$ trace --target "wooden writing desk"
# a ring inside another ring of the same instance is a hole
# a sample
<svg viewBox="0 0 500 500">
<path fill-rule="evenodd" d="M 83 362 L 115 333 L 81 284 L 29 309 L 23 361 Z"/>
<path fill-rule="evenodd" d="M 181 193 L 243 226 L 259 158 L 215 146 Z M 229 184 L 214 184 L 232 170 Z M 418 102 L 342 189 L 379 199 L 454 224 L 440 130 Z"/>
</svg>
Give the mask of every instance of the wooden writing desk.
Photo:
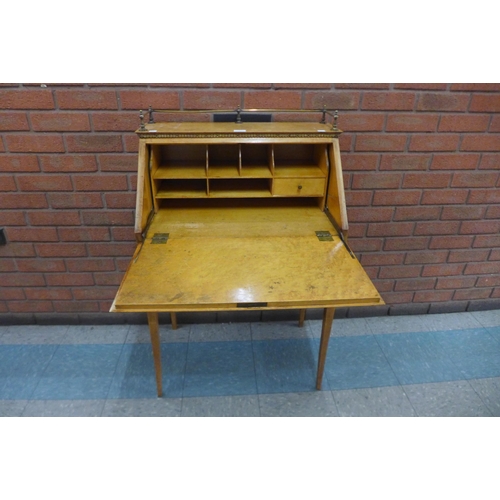
<svg viewBox="0 0 500 500">
<path fill-rule="evenodd" d="M 138 130 L 140 140 L 135 231 L 138 245 L 112 306 L 111 312 L 147 312 L 155 365 L 158 396 L 162 395 L 158 312 L 171 312 L 172 324 L 176 328 L 176 312 L 284 309 L 299 309 L 301 325 L 307 308 L 324 308 L 316 386 L 320 389 L 335 306 L 362 306 L 383 304 L 382 299 L 347 244 L 347 221 L 338 138 L 340 131 L 325 123 L 156 123 Z"/>
</svg>

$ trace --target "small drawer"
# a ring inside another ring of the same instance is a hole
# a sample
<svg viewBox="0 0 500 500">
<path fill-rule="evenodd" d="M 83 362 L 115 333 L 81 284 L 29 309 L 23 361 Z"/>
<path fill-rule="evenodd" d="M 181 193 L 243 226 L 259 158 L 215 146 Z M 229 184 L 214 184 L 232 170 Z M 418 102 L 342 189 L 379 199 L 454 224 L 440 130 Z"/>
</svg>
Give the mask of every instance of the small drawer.
<svg viewBox="0 0 500 500">
<path fill-rule="evenodd" d="M 285 179 L 274 179 L 274 185 L 273 194 L 276 196 L 315 196 L 319 197 L 324 195 L 325 185 L 325 178 L 312 178 L 307 179 L 301 178 L 287 178 Z"/>
</svg>

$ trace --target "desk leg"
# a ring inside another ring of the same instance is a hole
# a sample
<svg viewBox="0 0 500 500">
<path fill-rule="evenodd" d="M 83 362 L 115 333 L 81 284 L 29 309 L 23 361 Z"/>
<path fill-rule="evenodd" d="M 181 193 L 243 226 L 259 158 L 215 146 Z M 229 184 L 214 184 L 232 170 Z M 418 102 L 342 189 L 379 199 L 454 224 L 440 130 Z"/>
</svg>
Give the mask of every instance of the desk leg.
<svg viewBox="0 0 500 500">
<path fill-rule="evenodd" d="M 162 397 L 162 379 L 161 356 L 161 351 L 159 334 L 158 313 L 153 312 L 147 314 L 151 340 L 154 360 L 158 397 Z"/>
<path fill-rule="evenodd" d="M 170 313 L 171 321 L 171 325 L 173 330 L 176 330 L 177 328 L 177 320 L 176 313 Z"/>
<path fill-rule="evenodd" d="M 318 365 L 316 385 L 316 389 L 319 390 L 321 389 L 323 374 L 329 340 L 335 309 L 333 308 L 324 308 L 322 330 L 320 344 Z"/>
<path fill-rule="evenodd" d="M 306 309 L 300 309 L 299 316 L 299 327 L 303 327 L 305 319 L 306 313 Z"/>
</svg>

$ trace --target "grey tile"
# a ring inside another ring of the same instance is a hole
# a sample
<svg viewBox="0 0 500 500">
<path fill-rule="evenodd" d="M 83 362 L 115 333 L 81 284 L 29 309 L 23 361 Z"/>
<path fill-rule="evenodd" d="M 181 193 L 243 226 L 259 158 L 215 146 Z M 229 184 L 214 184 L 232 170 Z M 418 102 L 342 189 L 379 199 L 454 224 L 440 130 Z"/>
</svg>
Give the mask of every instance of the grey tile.
<svg viewBox="0 0 500 500">
<path fill-rule="evenodd" d="M 432 331 L 458 330 L 472 328 L 480 328 L 481 325 L 474 316 L 474 313 L 469 313 L 466 312 L 462 313 L 433 314 L 429 315 L 421 316 L 420 319 L 427 329 Z"/>
<path fill-rule="evenodd" d="M 100 417 L 103 408 L 104 400 L 30 400 L 26 406 L 22 415 L 24 417 Z"/>
<path fill-rule="evenodd" d="M 252 340 L 271 340 L 276 339 L 311 338 L 312 333 L 305 323 L 303 327 L 299 327 L 297 321 L 273 321 L 271 322 L 251 323 Z"/>
<path fill-rule="evenodd" d="M 331 330 L 331 337 L 357 336 L 358 335 L 371 335 L 371 330 L 368 324 L 368 320 L 364 318 L 350 318 L 348 319 L 334 319 Z M 306 321 L 306 325 L 309 329 L 312 337 L 320 339 L 322 326 L 322 321 L 312 321 Z"/>
<path fill-rule="evenodd" d="M 420 332 L 429 331 L 428 327 L 422 320 L 422 316 L 418 315 L 414 316 L 394 316 L 376 317 L 368 319 L 368 324 L 373 334 L 398 333 Z"/>
<path fill-rule="evenodd" d="M 492 414 L 469 383 L 468 381 L 454 381 L 452 382 L 443 382 L 403 386 L 403 389 L 407 395 L 413 407 L 419 416 L 432 417 L 467 417 L 492 416 Z"/>
<path fill-rule="evenodd" d="M 338 417 L 338 413 L 331 391 L 316 391 L 314 392 L 293 393 L 281 394 L 269 394 L 259 395 L 260 412 L 263 417 Z"/>
<path fill-rule="evenodd" d="M 177 330 L 172 330 L 171 325 L 160 325 L 159 332 L 160 338 L 160 342 L 165 343 L 175 343 L 188 342 L 189 338 L 190 325 L 178 325 Z M 125 344 L 136 343 L 151 343 L 148 324 L 143 324 L 141 325 L 131 325 L 125 340 Z"/>
<path fill-rule="evenodd" d="M 478 311 L 470 313 L 482 326 L 487 327 L 500 326 L 500 309 L 496 309 L 498 310 Z"/>
<path fill-rule="evenodd" d="M 4 345 L 9 344 L 59 344 L 63 342 L 67 332 L 68 326 L 66 325 L 16 325 L 5 328 L 3 334 L 0 338 L 0 344 Z"/>
<path fill-rule="evenodd" d="M 190 329 L 189 338 L 189 342 L 203 342 L 226 341 L 251 341 L 251 332 L 250 323 L 212 323 L 210 324 L 203 324 L 191 325 Z"/>
<path fill-rule="evenodd" d="M 156 399 L 125 399 L 107 400 L 104 405 L 103 411 L 101 416 L 106 417 L 175 417 L 180 416 L 182 398 L 158 398 Z"/>
<path fill-rule="evenodd" d="M 61 343 L 68 344 L 123 344 L 127 336 L 130 325 L 121 324 L 119 325 L 72 325 L 68 327 L 66 335 Z"/>
<path fill-rule="evenodd" d="M 392 387 L 386 387 L 368 388 L 339 391 L 333 391 L 333 396 L 337 406 L 340 417 L 408 417 L 417 416 L 401 386 L 394 386 Z"/>
<path fill-rule="evenodd" d="M 260 417 L 258 396 L 254 395 L 236 396 L 200 397 L 187 398 L 183 398 L 181 416 L 186 417 Z"/>
<path fill-rule="evenodd" d="M 470 384 L 494 416 L 500 416 L 500 378 L 496 377 L 495 378 L 475 379 L 469 380 Z"/>
<path fill-rule="evenodd" d="M 0 417 L 20 417 L 29 400 L 0 400 Z"/>
</svg>

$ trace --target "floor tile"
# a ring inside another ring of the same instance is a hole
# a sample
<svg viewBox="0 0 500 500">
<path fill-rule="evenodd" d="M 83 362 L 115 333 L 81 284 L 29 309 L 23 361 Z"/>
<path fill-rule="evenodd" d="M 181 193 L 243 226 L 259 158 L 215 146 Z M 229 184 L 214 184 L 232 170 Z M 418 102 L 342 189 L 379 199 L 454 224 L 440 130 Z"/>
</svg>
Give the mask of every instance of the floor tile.
<svg viewBox="0 0 500 500">
<path fill-rule="evenodd" d="M 175 417 L 180 416 L 182 402 L 182 398 L 156 398 L 152 399 L 122 399 L 106 400 L 101 417 Z"/>
<path fill-rule="evenodd" d="M 69 325 L 66 335 L 61 343 L 70 344 L 123 344 L 127 336 L 130 325 Z"/>
<path fill-rule="evenodd" d="M 255 394 L 256 390 L 255 372 L 251 342 L 197 342 L 189 344 L 185 375 L 183 397 Z"/>
<path fill-rule="evenodd" d="M 286 394 L 260 394 L 259 397 L 260 410 L 263 417 L 337 417 L 338 413 L 331 391 L 316 391 L 314 392 L 288 393 Z"/>
<path fill-rule="evenodd" d="M 448 350 L 435 339 L 433 331 L 416 333 L 383 335 L 377 335 L 376 339 L 401 384 L 412 384 L 464 379 L 463 374 L 450 358 Z"/>
<path fill-rule="evenodd" d="M 337 391 L 333 391 L 333 396 L 337 406 L 340 417 L 408 417 L 417 416 L 401 386 L 394 386 L 392 387 L 382 387 Z"/>
<path fill-rule="evenodd" d="M 455 381 L 451 382 L 445 382 L 402 386 L 418 416 L 425 417 L 469 417 L 492 416 L 491 413 L 471 386 L 468 381 Z"/>
<path fill-rule="evenodd" d="M 251 341 L 251 334 L 250 323 L 212 323 L 210 324 L 194 324 L 190 326 L 189 341 L 192 342 L 202 342 L 225 341 Z"/>
<path fill-rule="evenodd" d="M 177 330 L 172 330 L 171 325 L 160 325 L 159 332 L 160 342 L 165 343 L 174 343 L 189 342 L 189 337 L 190 325 L 178 325 Z M 144 343 L 151 344 L 149 329 L 148 325 L 131 325 L 127 336 L 124 343 Z"/>
<path fill-rule="evenodd" d="M 285 340 L 261 341 L 254 341 L 253 346 L 257 384 L 259 394 L 311 391 L 315 390 L 316 371 L 317 367 L 318 347 L 317 343 L 311 339 L 287 339 Z M 328 384 L 325 380 L 323 389 L 328 389 Z"/>
<path fill-rule="evenodd" d="M 51 326 L 45 325 L 15 325 L 5 328 L 4 334 L 0 338 L 0 345 L 9 344 L 60 344 L 65 338 L 68 326 L 62 325 L 55 325 Z"/>
<path fill-rule="evenodd" d="M 183 398 L 182 405 L 182 411 L 181 416 L 186 417 L 260 417 L 259 404 L 257 395 L 245 395 L 243 396 L 228 396 Z"/>
<path fill-rule="evenodd" d="M 490 336 L 499 343 L 500 343 L 500 326 L 495 326 L 497 327 L 487 327 L 486 329 Z"/>
<path fill-rule="evenodd" d="M 331 331 L 331 337 L 357 336 L 360 335 L 371 335 L 371 329 L 369 328 L 368 321 L 364 318 L 351 318 L 349 319 L 334 319 Z M 306 324 L 310 330 L 312 338 L 321 338 L 322 321 L 318 320 L 312 320 L 310 321 L 306 321 Z"/>
<path fill-rule="evenodd" d="M 0 400 L 0 417 L 20 417 L 29 400 Z"/>
<path fill-rule="evenodd" d="M 43 374 L 33 394 L 33 399 L 100 399 L 106 397 L 123 345 L 112 345 L 108 344 L 102 345 L 93 345 L 63 345 L 59 346 Z"/>
<path fill-rule="evenodd" d="M 473 328 L 479 328 L 482 326 L 474 316 L 473 313 L 462 313 L 430 314 L 420 316 L 422 323 L 426 326 L 427 330 L 432 331 L 459 330 Z"/>
<path fill-rule="evenodd" d="M 406 315 L 402 316 L 386 316 L 370 318 L 368 321 L 369 326 L 373 334 L 388 334 L 403 333 L 428 331 L 428 327 L 422 320 L 421 315 Z"/>
<path fill-rule="evenodd" d="M 311 331 L 306 327 L 305 323 L 303 327 L 299 327 L 297 321 L 272 321 L 268 322 L 259 322 L 251 323 L 252 340 L 256 341 L 263 340 L 273 340 L 299 338 L 307 338 L 311 336 Z"/>
<path fill-rule="evenodd" d="M 124 344 L 107 397 L 111 399 L 157 398 L 157 393 L 154 363 L 151 346 L 147 344 Z M 161 345 L 162 371 L 162 381 L 163 397 L 173 398 L 182 396 L 182 391 L 186 361 L 187 343 L 168 343 Z"/>
<path fill-rule="evenodd" d="M 433 334 L 439 344 L 463 375 L 461 378 L 477 378 L 500 377 L 500 347 L 498 343 L 488 332 L 485 328 L 468 330 L 445 332 L 436 332 Z"/>
<path fill-rule="evenodd" d="M 484 327 L 489 327 L 500 326 L 500 309 L 495 310 L 481 311 L 472 312 L 473 317 Z"/>
<path fill-rule="evenodd" d="M 362 388 L 399 385 L 396 377 L 375 338 L 371 336 L 340 337 L 330 339 L 325 366 L 325 375 L 332 390 Z"/>
<path fill-rule="evenodd" d="M 475 379 L 469 380 L 470 384 L 494 416 L 500 416 L 500 376 L 495 378 Z"/>
<path fill-rule="evenodd" d="M 30 400 L 26 406 L 22 415 L 24 417 L 100 417 L 104 404 L 104 399 L 99 400 Z"/>
</svg>

